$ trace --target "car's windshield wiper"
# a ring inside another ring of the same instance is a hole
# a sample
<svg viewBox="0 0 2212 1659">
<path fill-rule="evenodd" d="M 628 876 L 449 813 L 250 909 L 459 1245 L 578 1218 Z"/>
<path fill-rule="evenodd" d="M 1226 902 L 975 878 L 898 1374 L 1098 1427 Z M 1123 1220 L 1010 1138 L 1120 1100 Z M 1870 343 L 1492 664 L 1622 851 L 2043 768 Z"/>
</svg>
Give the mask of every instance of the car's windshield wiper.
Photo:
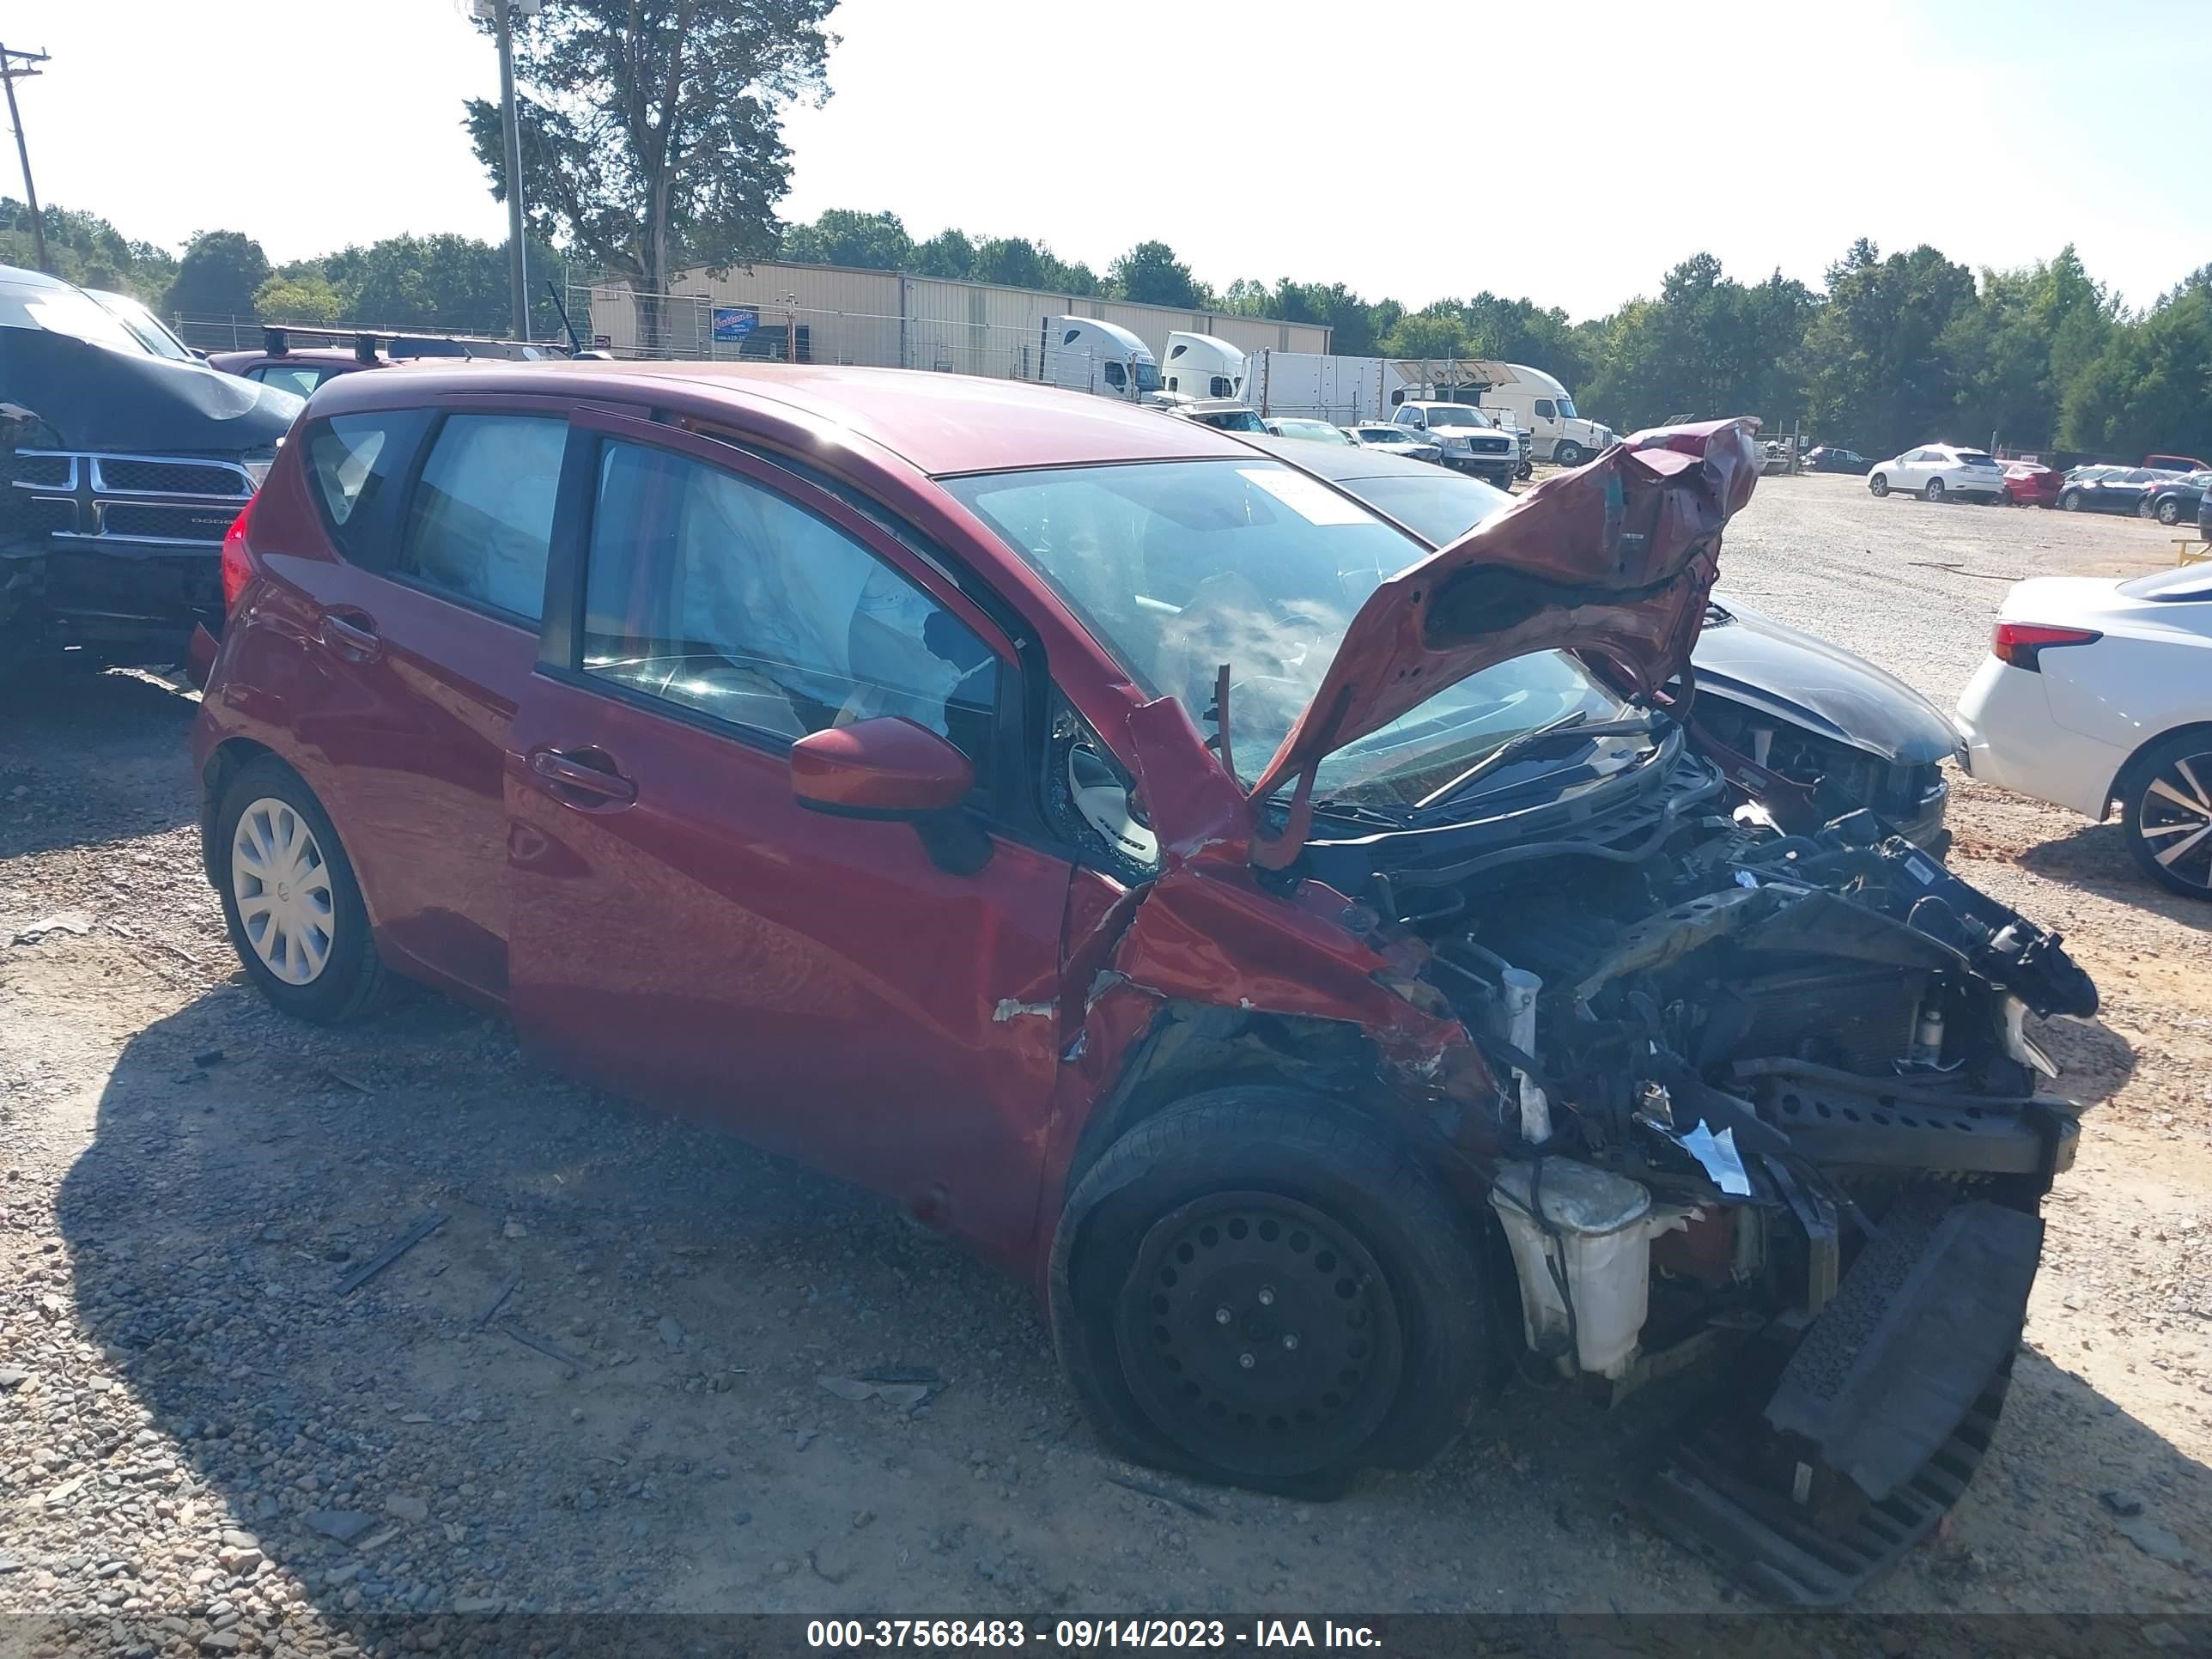
<svg viewBox="0 0 2212 1659">
<path fill-rule="evenodd" d="M 1650 719 L 1617 720 L 1589 725 L 1587 711 L 1576 710 L 1507 740 L 1485 755 L 1469 768 L 1416 803 L 1414 811 L 1423 811 L 1460 793 L 1484 775 L 1554 736 L 1571 729 L 1577 739 L 1649 732 Z"/>
</svg>

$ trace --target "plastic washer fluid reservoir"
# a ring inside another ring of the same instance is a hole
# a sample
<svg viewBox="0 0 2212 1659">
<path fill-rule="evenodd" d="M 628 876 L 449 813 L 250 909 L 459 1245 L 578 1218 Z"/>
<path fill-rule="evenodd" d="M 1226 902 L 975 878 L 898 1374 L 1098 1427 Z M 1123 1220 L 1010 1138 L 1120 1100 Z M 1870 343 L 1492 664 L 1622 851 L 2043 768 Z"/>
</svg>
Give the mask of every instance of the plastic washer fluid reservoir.
<svg viewBox="0 0 2212 1659">
<path fill-rule="evenodd" d="M 1619 1379 L 1631 1370 L 1648 1310 L 1651 1200 L 1649 1189 L 1637 1182 L 1572 1159 L 1546 1158 L 1538 1184 L 1534 1159 L 1502 1164 L 1489 1200 L 1501 1219 L 1515 1260 L 1528 1346 L 1538 1353 L 1564 1352 L 1570 1328 L 1568 1307 L 1549 1264 L 1558 1259 L 1571 1303 L 1575 1359 L 1582 1370 Z M 1558 1237 L 1548 1237 L 1532 1215 L 1532 1186 L 1540 1191 L 1543 1214 Z"/>
</svg>

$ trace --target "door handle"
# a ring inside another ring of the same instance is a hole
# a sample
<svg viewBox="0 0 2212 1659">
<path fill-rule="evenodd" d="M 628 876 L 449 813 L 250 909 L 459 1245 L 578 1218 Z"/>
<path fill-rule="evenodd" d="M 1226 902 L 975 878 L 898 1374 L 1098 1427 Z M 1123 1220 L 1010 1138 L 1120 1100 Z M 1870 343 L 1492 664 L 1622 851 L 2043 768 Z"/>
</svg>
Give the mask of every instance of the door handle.
<svg viewBox="0 0 2212 1659">
<path fill-rule="evenodd" d="M 594 765 L 555 749 L 539 749 L 531 753 L 530 763 L 533 774 L 549 787 L 549 792 L 568 805 L 590 810 L 625 806 L 636 801 L 637 789 L 635 781 L 614 770 L 611 759 L 604 765 Z M 590 799 L 581 801 L 570 799 L 565 791 Z M 600 752 L 588 750 L 577 752 L 596 754 Z"/>
<path fill-rule="evenodd" d="M 358 613 L 358 621 L 351 621 L 336 613 L 325 613 L 320 620 L 318 634 L 324 643 L 362 660 L 372 659 L 380 653 L 380 636 L 375 630 L 372 619 Z"/>
</svg>

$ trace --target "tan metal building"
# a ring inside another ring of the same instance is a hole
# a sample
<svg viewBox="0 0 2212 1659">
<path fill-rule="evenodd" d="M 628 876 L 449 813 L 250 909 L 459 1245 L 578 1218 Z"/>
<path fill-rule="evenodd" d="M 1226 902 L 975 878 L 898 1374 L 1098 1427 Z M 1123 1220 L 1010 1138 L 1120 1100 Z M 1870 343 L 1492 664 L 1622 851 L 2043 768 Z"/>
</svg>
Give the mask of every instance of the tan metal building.
<svg viewBox="0 0 2212 1659">
<path fill-rule="evenodd" d="M 917 368 L 1030 379 L 1038 373 L 1042 319 L 1058 314 L 1092 318 L 1128 329 L 1164 361 L 1168 334 L 1177 330 L 1214 335 L 1243 349 L 1328 353 L 1329 327 L 855 268 L 763 263 L 717 276 L 702 269 L 681 273 L 666 295 L 639 295 L 613 283 L 572 289 L 571 314 L 587 310 L 594 338 L 619 356 L 796 357 L 802 361 Z"/>
</svg>

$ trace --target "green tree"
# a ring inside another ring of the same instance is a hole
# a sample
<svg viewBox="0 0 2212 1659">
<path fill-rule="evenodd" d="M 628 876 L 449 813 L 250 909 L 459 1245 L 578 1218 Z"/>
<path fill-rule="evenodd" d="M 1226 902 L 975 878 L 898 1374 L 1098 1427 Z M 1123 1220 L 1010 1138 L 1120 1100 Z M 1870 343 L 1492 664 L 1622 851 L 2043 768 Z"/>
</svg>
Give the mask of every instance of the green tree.
<svg viewBox="0 0 2212 1659">
<path fill-rule="evenodd" d="M 834 37 L 823 26 L 836 0 L 547 0 L 537 21 L 516 31 L 517 75 L 533 92 L 521 112 L 524 188 L 532 228 L 647 292 L 665 292 L 677 270 L 700 264 L 715 270 L 773 254 L 778 240 L 775 206 L 788 188 L 789 155 L 780 131 L 782 112 L 797 98 L 826 99 L 824 65 Z M 498 198 L 506 194 L 500 110 L 490 100 L 469 100 L 464 122 Z"/>
<path fill-rule="evenodd" d="M 1118 295 L 1132 302 L 1196 308 L 1210 306 L 1211 298 L 1196 281 L 1188 267 L 1176 259 L 1171 246 L 1160 240 L 1139 242 L 1111 264 L 1106 279 Z"/>
<path fill-rule="evenodd" d="M 1809 411 L 1822 438 L 1878 455 L 1943 439 L 1959 422 L 1963 377 L 1952 350 L 1959 337 L 1946 332 L 1978 300 L 1972 275 L 1929 246 L 1882 258 L 1873 243 L 1861 238 L 1827 273 L 1828 295 L 1805 331 L 1804 353 Z"/>
<path fill-rule="evenodd" d="M 823 213 L 811 226 L 792 226 L 783 232 L 779 258 L 787 262 L 831 264 L 885 270 L 902 270 L 912 267 L 915 247 L 897 215 L 886 211 L 866 214 L 848 210 L 830 210 Z"/>
<path fill-rule="evenodd" d="M 2212 265 L 2207 265 L 2160 299 L 2147 313 L 2112 328 L 2098 356 L 2079 368 L 2064 394 L 2060 441 L 2063 446 L 2132 459 L 2154 451 L 2203 455 L 2212 451 Z"/>
<path fill-rule="evenodd" d="M 1267 284 L 1252 278 L 1241 277 L 1232 281 L 1218 295 L 1218 308 L 1224 313 L 1234 315 L 1256 317 L 1270 315 L 1273 301 L 1271 292 Z"/>
<path fill-rule="evenodd" d="M 947 228 L 915 247 L 912 269 L 918 275 L 967 280 L 974 276 L 977 255 L 975 245 L 966 234 L 956 228 Z"/>
<path fill-rule="evenodd" d="M 1466 356 L 1464 319 L 1457 302 L 1442 299 L 1420 311 L 1401 316 L 1382 341 L 1384 355 L 1395 358 L 1435 361 Z"/>
<path fill-rule="evenodd" d="M 343 297 L 319 271 L 290 275 L 273 274 L 254 294 L 254 315 L 265 320 L 319 324 L 339 322 L 346 309 Z"/>
<path fill-rule="evenodd" d="M 253 317 L 255 292 L 270 274 L 270 266 L 259 244 L 239 231 L 217 231 L 198 234 L 185 250 L 163 305 L 168 314 L 222 317 Z"/>
</svg>

